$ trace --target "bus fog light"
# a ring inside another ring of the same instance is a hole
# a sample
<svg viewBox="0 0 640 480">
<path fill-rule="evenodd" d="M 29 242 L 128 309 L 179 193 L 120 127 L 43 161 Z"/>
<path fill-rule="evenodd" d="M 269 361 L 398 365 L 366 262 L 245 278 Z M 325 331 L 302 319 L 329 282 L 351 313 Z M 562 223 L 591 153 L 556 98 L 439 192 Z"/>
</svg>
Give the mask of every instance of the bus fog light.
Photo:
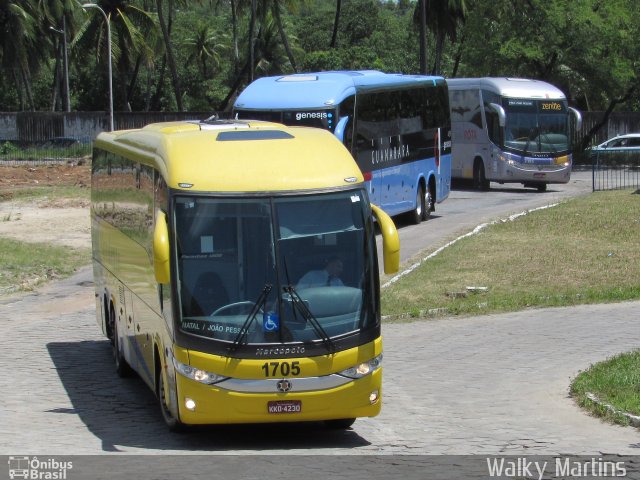
<svg viewBox="0 0 640 480">
<path fill-rule="evenodd" d="M 195 410 L 196 406 L 196 402 L 190 398 L 185 398 L 185 406 L 188 410 L 193 411 Z"/>
<path fill-rule="evenodd" d="M 377 402 L 379 398 L 379 392 L 378 390 L 374 390 L 374 391 L 370 393 L 369 398 L 370 403 L 373 404 Z"/>
</svg>

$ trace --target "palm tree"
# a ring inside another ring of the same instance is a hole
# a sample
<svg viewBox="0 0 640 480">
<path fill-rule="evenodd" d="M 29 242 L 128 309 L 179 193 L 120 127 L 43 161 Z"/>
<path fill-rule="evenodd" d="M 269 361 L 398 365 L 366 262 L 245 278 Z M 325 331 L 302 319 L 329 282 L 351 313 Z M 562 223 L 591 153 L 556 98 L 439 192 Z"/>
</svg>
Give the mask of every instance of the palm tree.
<svg viewBox="0 0 640 480">
<path fill-rule="evenodd" d="M 110 24 L 113 62 L 117 67 L 114 73 L 122 77 L 120 103 L 123 108 L 128 108 L 128 93 L 131 88 L 127 88 L 129 72 L 136 71 L 133 67 L 141 58 L 149 64 L 153 63 L 154 51 L 152 47 L 157 31 L 155 19 L 150 13 L 128 1 L 122 0 L 98 0 L 98 4 L 105 13 Z M 106 21 L 100 12 L 86 11 L 90 17 L 80 28 L 72 45 L 96 42 L 95 51 L 99 61 L 105 54 L 105 47 L 107 31 Z"/>
<path fill-rule="evenodd" d="M 63 35 L 62 40 L 58 35 L 58 51 L 62 50 L 62 55 L 56 54 L 55 77 L 55 85 L 53 95 L 54 100 L 53 103 L 55 110 L 56 98 L 58 89 L 60 73 L 58 58 L 64 57 L 64 91 L 65 109 L 68 113 L 71 108 L 71 102 L 69 86 L 69 64 L 67 40 L 71 38 L 75 35 L 75 14 L 78 9 L 77 3 L 73 0 L 51 0 L 47 1 L 39 0 L 39 8 L 44 18 L 44 22 L 40 23 L 44 39 L 47 38 L 52 31 Z M 64 97 L 61 93 L 60 98 Z"/>
<path fill-rule="evenodd" d="M 202 75 L 207 80 L 210 76 L 207 66 L 210 61 L 217 67 L 220 62 L 220 50 L 224 50 L 225 46 L 211 31 L 210 25 L 200 22 L 196 26 L 194 35 L 185 41 L 185 45 L 189 48 L 191 52 L 188 59 L 188 62 L 196 60 L 201 70 Z"/>
<path fill-rule="evenodd" d="M 166 54 L 166 58 L 169 68 L 173 85 L 175 98 L 178 111 L 183 111 L 182 94 L 172 44 L 170 39 L 171 25 L 173 17 L 173 7 L 175 6 L 175 2 L 169 0 L 169 20 L 168 24 L 165 20 L 163 9 L 163 0 L 157 0 L 157 10 L 158 18 L 164 40 Z"/>
<path fill-rule="evenodd" d="M 418 0 L 414 14 L 414 23 L 418 23 L 420 27 L 421 54 L 424 47 L 425 57 L 421 56 L 421 73 L 426 73 L 426 46 L 423 47 L 427 28 L 433 32 L 436 39 L 436 43 L 434 57 L 434 67 L 432 73 L 438 75 L 441 73 L 441 63 L 445 38 L 449 37 L 451 41 L 455 42 L 457 38 L 457 26 L 466 19 L 467 13 L 467 6 L 465 0 Z"/>
<path fill-rule="evenodd" d="M 294 56 L 290 46 L 288 40 L 282 21 L 280 13 L 281 8 L 284 6 L 282 0 L 271 0 L 271 10 L 276 23 L 281 40 L 292 68 L 297 73 L 297 68 Z M 298 5 L 298 0 L 286 0 L 286 7 L 290 10 L 296 10 Z"/>
<path fill-rule="evenodd" d="M 40 17 L 34 1 L 22 0 L 0 2 L 0 66 L 7 76 L 12 78 L 17 88 L 20 101 L 20 109 L 23 110 L 27 107 L 35 111 L 35 106 L 31 86 L 31 72 L 38 68 L 39 62 L 45 54 L 38 42 L 38 28 L 40 24 Z"/>
<path fill-rule="evenodd" d="M 335 48 L 337 44 L 337 37 L 339 26 L 340 14 L 341 12 L 342 0 L 336 0 L 336 10 L 335 14 L 333 27 L 332 36 L 330 44 L 330 48 Z"/>
</svg>

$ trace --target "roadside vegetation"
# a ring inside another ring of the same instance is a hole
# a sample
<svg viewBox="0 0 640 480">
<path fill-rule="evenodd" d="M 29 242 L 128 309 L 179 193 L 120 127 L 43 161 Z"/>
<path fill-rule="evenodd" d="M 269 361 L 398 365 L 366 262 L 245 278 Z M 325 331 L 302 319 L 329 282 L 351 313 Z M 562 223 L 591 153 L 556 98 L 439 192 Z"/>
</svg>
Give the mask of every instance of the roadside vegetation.
<svg viewBox="0 0 640 480">
<path fill-rule="evenodd" d="M 30 290 L 44 282 L 68 276 L 75 272 L 77 268 L 86 265 L 90 262 L 90 249 L 72 249 L 60 246 L 53 246 L 45 244 L 32 244 L 8 239 L 0 237 L 0 264 L 2 268 L 0 272 L 0 294 L 11 293 L 21 290 Z"/>
<path fill-rule="evenodd" d="M 571 394 L 579 405 L 593 414 L 622 425 L 630 425 L 630 417 L 624 413 L 640 417 L 640 349 L 632 352 L 622 354 L 592 366 L 587 370 L 578 375 L 571 387 Z"/>
<path fill-rule="evenodd" d="M 0 295 L 31 290 L 45 282 L 66 277 L 72 274 L 79 268 L 90 263 L 90 249 L 76 249 L 39 243 L 29 243 L 0 237 Z M 46 202 L 50 206 L 62 205 L 67 206 L 84 206 L 88 204 L 90 193 L 90 189 L 86 187 L 63 185 L 53 186 L 23 187 L 0 191 L 0 201 Z M 0 214 L 0 222 L 19 221 L 19 217 L 11 212 Z"/>
<path fill-rule="evenodd" d="M 532 212 L 513 221 L 491 225 L 473 236 L 460 240 L 382 291 L 382 308 L 389 321 L 401 318 L 428 318 L 445 315 L 469 315 L 520 310 L 525 308 L 613 302 L 640 298 L 640 250 L 638 246 L 640 231 L 640 196 L 631 190 L 595 192 L 566 201 L 555 207 Z"/>
<path fill-rule="evenodd" d="M 82 204 L 88 202 L 90 198 L 90 188 L 83 186 L 73 186 L 64 185 L 60 186 L 53 186 L 14 188 L 10 190 L 0 191 L 0 201 L 7 200 L 35 201 L 45 199 L 50 202 L 65 201 L 71 204 Z"/>
</svg>

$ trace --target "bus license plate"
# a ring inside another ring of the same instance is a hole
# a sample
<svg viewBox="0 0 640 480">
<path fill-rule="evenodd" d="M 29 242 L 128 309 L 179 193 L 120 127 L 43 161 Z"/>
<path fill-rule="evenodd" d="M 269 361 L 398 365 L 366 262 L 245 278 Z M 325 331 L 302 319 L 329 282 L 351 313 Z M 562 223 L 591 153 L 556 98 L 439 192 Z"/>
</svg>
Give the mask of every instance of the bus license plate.
<svg viewBox="0 0 640 480">
<path fill-rule="evenodd" d="M 301 412 L 302 402 L 299 400 L 283 400 L 281 401 L 269 401 L 267 406 L 269 414 L 284 414 L 299 413 Z"/>
</svg>

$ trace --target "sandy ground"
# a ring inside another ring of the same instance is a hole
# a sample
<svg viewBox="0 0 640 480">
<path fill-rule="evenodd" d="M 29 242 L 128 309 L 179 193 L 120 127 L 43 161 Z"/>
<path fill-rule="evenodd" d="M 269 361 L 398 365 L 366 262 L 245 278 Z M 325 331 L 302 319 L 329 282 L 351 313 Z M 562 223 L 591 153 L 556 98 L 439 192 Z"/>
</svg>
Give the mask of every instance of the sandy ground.
<svg viewBox="0 0 640 480">
<path fill-rule="evenodd" d="M 90 235 L 89 202 L 85 200 L 65 200 L 42 197 L 35 200 L 14 200 L 15 193 L 21 189 L 45 186 L 90 186 L 90 170 L 88 166 L 56 165 L 58 166 L 24 167 L 16 167 L 0 166 L 0 236 L 32 243 L 47 243 L 80 248 L 91 248 Z"/>
</svg>

